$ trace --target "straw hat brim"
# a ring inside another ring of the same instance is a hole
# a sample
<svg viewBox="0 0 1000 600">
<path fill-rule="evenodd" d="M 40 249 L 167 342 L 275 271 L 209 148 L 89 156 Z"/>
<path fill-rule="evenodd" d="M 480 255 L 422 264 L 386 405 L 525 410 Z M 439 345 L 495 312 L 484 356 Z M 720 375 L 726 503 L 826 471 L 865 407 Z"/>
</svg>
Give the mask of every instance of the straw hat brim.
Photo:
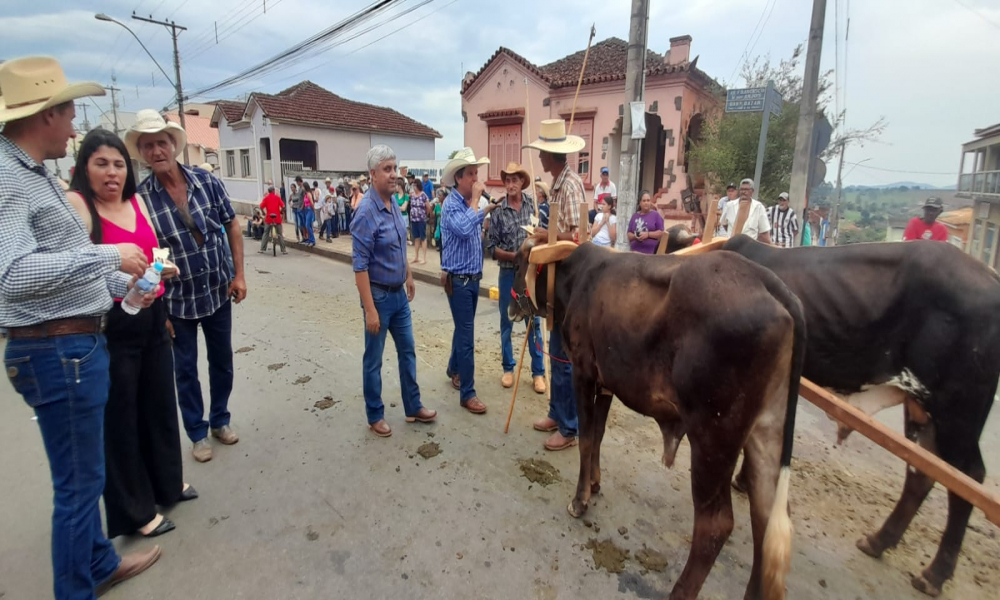
<svg viewBox="0 0 1000 600">
<path fill-rule="evenodd" d="M 80 98 L 92 96 L 105 96 L 105 89 L 99 84 L 91 82 L 80 82 L 71 84 L 46 100 L 11 108 L 6 107 L 3 97 L 0 95 L 0 124 L 25 118 L 57 105 Z"/>
<path fill-rule="evenodd" d="M 489 158 L 482 157 L 477 160 L 470 160 L 462 158 L 453 159 L 447 163 L 442 172 L 441 183 L 446 186 L 455 186 L 454 174 L 462 168 L 470 166 L 481 166 L 490 164 Z"/>
<path fill-rule="evenodd" d="M 138 141 L 141 135 L 154 133 L 165 132 L 172 138 L 175 144 L 175 151 L 174 158 L 181 156 L 186 145 L 186 133 L 180 125 L 171 121 L 167 121 L 163 127 L 154 127 L 143 129 L 131 129 L 126 133 L 125 140 L 126 147 L 132 157 L 138 160 L 142 163 L 145 163 L 138 149 Z"/>
<path fill-rule="evenodd" d="M 558 141 L 544 140 L 540 139 L 530 144 L 523 145 L 522 148 L 527 148 L 559 154 L 571 154 L 580 151 L 586 146 L 586 142 L 581 137 L 573 135 L 568 135 L 563 139 Z"/>
</svg>

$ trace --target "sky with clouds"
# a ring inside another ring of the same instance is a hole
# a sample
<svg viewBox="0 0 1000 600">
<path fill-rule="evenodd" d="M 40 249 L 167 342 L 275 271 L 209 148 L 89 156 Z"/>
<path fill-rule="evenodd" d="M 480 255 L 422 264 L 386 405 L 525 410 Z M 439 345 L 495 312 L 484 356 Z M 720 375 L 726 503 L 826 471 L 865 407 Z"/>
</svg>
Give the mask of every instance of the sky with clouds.
<svg viewBox="0 0 1000 600">
<path fill-rule="evenodd" d="M 1000 79 L 995 76 L 1000 60 L 1000 0 L 861 0 L 829 0 L 822 62 L 824 70 L 840 67 L 838 105 L 847 109 L 847 127 L 863 127 L 884 116 L 888 124 L 880 142 L 849 149 L 846 169 L 848 184 L 882 184 L 904 180 L 951 186 L 957 181 L 961 144 L 973 138 L 973 130 L 1000 122 Z M 233 98 L 254 91 L 274 93 L 306 78 L 349 99 L 390 106 L 442 132 L 436 148 L 440 159 L 462 144 L 463 130 L 459 89 L 464 71 L 477 71 L 501 44 L 540 65 L 585 48 L 590 23 L 596 23 L 598 41 L 614 35 L 627 40 L 631 0 L 407 0 L 370 23 L 375 25 L 405 11 L 404 15 L 327 51 L 313 54 L 262 78 L 221 91 L 202 100 Z M 102 12 L 129 24 L 172 78 L 172 47 L 167 29 L 129 19 L 132 12 L 172 20 L 189 28 L 179 36 L 184 89 L 204 88 L 274 55 L 371 4 L 374 0 L 107 0 L 97 1 L 36 0 L 5 5 L 0 59 L 41 53 L 58 57 L 71 80 L 95 80 L 109 85 L 113 71 L 122 90 L 120 109 L 161 108 L 171 102 L 173 90 L 132 37 L 118 25 L 94 20 L 93 14 Z M 719 81 L 739 88 L 739 67 L 745 56 L 770 55 L 775 62 L 807 39 L 812 2 L 804 0 L 650 0 L 649 49 L 662 53 L 669 47 L 669 38 L 686 34 L 693 36 L 692 55 L 701 55 L 697 66 Z M 94 99 L 101 110 L 109 110 L 110 97 Z M 849 39 L 845 42 L 848 15 L 850 19 Z M 214 44 L 217 25 L 220 43 Z"/>
</svg>

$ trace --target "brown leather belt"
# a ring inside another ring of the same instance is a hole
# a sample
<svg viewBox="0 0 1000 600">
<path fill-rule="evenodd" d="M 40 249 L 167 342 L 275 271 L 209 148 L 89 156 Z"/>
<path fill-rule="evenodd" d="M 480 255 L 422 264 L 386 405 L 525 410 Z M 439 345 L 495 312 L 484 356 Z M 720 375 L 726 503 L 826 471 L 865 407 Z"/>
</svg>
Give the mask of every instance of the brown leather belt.
<svg viewBox="0 0 1000 600">
<path fill-rule="evenodd" d="M 39 324 L 21 327 L 12 327 L 8 329 L 8 337 L 12 339 L 26 339 L 100 333 L 104 331 L 104 317 L 82 317 L 80 318 L 69 318 L 47 321 Z"/>
</svg>

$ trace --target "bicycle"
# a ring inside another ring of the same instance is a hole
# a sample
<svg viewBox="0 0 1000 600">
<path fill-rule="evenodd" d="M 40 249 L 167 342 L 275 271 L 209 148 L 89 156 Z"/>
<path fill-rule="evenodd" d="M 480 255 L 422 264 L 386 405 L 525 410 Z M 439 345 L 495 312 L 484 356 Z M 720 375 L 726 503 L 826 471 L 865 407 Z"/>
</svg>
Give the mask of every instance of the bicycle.
<svg viewBox="0 0 1000 600">
<path fill-rule="evenodd" d="M 277 257 L 278 235 L 280 235 L 278 228 L 281 225 L 277 223 L 268 223 L 265 232 L 265 240 L 269 240 L 272 246 L 272 252 L 273 256 Z M 266 241 L 265 246 L 266 248 Z"/>
</svg>

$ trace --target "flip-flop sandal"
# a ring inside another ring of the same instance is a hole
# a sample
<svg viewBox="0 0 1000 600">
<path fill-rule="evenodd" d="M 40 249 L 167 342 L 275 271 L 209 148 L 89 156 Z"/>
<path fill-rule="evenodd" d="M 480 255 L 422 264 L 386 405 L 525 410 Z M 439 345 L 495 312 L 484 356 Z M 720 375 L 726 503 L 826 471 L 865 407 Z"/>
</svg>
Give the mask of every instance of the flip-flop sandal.
<svg viewBox="0 0 1000 600">
<path fill-rule="evenodd" d="M 392 434 L 391 428 L 385 423 L 385 429 L 383 430 L 376 429 L 375 424 L 370 424 L 369 426 L 370 430 L 378 436 L 383 438 L 390 437 Z"/>
<path fill-rule="evenodd" d="M 471 413 L 476 414 L 483 414 L 487 412 L 487 408 L 482 402 L 477 400 L 475 407 L 471 406 L 471 401 L 460 405 Z"/>
<path fill-rule="evenodd" d="M 420 422 L 421 423 L 429 423 L 435 421 L 437 416 L 437 412 L 432 410 L 430 417 L 411 416 L 407 416 L 405 420 L 408 423 Z"/>
<path fill-rule="evenodd" d="M 566 449 L 573 446 L 577 446 L 577 438 L 574 437 L 566 440 L 566 442 L 558 446 L 550 445 L 547 441 L 544 445 L 545 449 L 551 451 L 558 451 Z"/>
</svg>

